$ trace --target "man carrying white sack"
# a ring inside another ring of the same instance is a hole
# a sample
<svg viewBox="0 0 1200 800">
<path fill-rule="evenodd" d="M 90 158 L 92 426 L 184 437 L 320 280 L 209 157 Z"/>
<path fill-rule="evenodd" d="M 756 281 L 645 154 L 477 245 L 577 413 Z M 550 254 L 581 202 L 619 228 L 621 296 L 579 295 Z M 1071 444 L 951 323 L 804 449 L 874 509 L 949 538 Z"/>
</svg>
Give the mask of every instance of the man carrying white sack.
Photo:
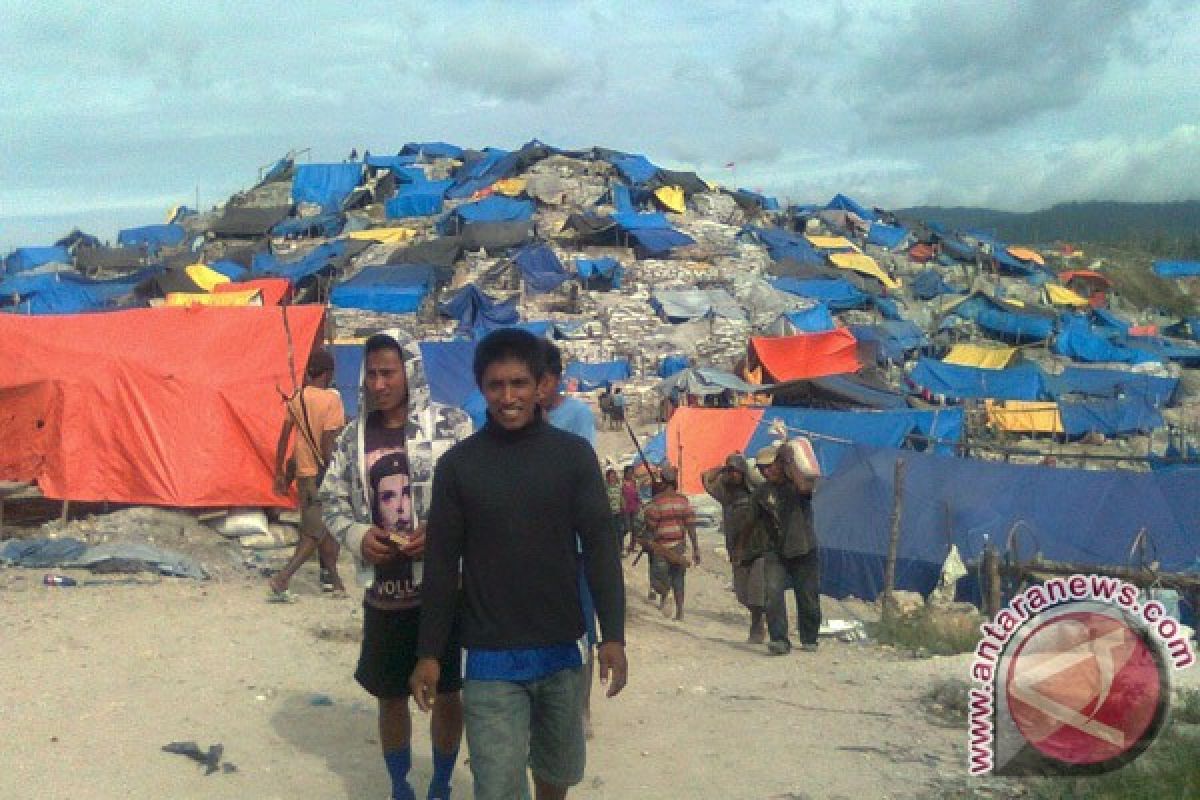
<svg viewBox="0 0 1200 800">
<path fill-rule="evenodd" d="M 755 492 L 753 500 L 755 530 L 761 540 L 768 544 L 764 552 L 767 626 L 769 638 L 768 652 L 774 655 L 786 655 L 792 647 L 788 634 L 786 593 L 789 588 L 794 592 L 797 608 L 797 627 L 802 651 L 816 651 L 818 644 L 818 632 L 821 623 L 819 553 L 812 513 L 812 494 L 820 470 L 811 442 L 806 438 L 800 437 L 784 443 L 764 448 L 756 455 L 756 464 L 766 481 Z"/>
</svg>

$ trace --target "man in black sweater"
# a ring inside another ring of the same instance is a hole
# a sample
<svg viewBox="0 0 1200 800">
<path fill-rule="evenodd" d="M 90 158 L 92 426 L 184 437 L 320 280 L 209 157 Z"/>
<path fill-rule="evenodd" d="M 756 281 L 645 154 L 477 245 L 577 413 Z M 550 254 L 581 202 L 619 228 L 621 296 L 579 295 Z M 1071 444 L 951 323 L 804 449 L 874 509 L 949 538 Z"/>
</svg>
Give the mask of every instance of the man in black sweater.
<svg viewBox="0 0 1200 800">
<path fill-rule="evenodd" d="M 617 542 L 611 534 L 608 501 L 598 463 L 588 441 L 545 423 L 537 404 L 538 384 L 545 372 L 544 350 L 532 333 L 504 328 L 485 337 L 476 350 L 473 373 L 489 407 L 485 427 L 447 452 L 436 466 L 428 530 L 417 665 L 410 680 L 414 698 L 424 711 L 432 706 L 438 679 L 438 657 L 451 635 L 462 583 L 462 642 L 467 654 L 464 685 L 465 723 L 477 799 L 511 800 L 526 794 L 525 766 L 531 766 L 538 800 L 557 800 L 582 779 L 585 757 L 581 702 L 583 613 L 579 601 L 576 535 L 582 544 L 586 578 L 594 600 L 602 634 L 597 657 L 609 698 L 621 691 L 628 677 L 624 645 L 624 585 Z"/>
</svg>

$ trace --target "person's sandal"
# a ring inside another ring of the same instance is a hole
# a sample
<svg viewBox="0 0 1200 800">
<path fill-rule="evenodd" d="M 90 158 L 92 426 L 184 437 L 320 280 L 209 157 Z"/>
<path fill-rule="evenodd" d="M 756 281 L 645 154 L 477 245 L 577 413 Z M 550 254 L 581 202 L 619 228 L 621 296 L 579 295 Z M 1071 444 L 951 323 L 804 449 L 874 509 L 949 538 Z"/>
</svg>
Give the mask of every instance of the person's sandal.
<svg viewBox="0 0 1200 800">
<path fill-rule="evenodd" d="M 296 596 L 289 590 L 278 591 L 272 588 L 268 588 L 267 602 L 272 603 L 291 604 L 297 601 Z"/>
</svg>

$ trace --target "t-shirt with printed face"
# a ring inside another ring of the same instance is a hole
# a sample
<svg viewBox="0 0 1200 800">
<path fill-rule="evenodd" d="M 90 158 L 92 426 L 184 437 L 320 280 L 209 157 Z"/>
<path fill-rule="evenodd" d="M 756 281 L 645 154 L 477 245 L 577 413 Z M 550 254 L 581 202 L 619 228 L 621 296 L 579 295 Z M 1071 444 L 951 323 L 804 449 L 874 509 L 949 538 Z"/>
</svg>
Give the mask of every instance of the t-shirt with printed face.
<svg viewBox="0 0 1200 800">
<path fill-rule="evenodd" d="M 367 472 L 371 488 L 373 523 L 387 532 L 408 535 L 414 530 L 413 501 L 404 427 L 388 428 L 383 426 L 374 412 L 367 420 L 364 434 Z M 366 603 L 382 610 L 402 610 L 418 608 L 420 601 L 420 564 L 405 557 L 375 566 L 375 581 L 366 594 Z"/>
</svg>

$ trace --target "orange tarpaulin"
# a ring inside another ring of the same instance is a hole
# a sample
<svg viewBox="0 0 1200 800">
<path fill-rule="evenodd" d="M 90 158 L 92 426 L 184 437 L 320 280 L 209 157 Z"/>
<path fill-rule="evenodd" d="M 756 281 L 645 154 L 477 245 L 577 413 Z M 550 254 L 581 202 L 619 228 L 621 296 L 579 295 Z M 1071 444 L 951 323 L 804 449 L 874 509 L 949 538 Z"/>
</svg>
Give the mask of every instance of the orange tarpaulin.
<svg viewBox="0 0 1200 800">
<path fill-rule="evenodd" d="M 33 481 L 50 498 L 189 507 L 278 506 L 290 503 L 273 492 L 274 451 L 285 410 L 276 388 L 292 391 L 283 309 L 267 307 L 224 308 L 195 306 L 63 316 L 0 315 L 0 443 L 0 480 Z M 324 310 L 320 305 L 288 308 L 297 382 L 322 325 Z"/>
<path fill-rule="evenodd" d="M 699 476 L 706 470 L 723 463 L 728 454 L 743 447 L 748 442 L 760 423 L 763 413 L 761 408 L 720 409 L 680 407 L 671 417 L 667 424 L 666 451 L 668 461 L 679 469 L 680 490 L 686 494 L 697 494 L 705 492 Z"/>
<path fill-rule="evenodd" d="M 857 372 L 861 366 L 857 356 L 857 341 L 849 330 L 841 328 L 835 330 L 782 337 L 751 337 L 750 349 L 765 369 L 770 379 L 776 382 Z"/>
</svg>

